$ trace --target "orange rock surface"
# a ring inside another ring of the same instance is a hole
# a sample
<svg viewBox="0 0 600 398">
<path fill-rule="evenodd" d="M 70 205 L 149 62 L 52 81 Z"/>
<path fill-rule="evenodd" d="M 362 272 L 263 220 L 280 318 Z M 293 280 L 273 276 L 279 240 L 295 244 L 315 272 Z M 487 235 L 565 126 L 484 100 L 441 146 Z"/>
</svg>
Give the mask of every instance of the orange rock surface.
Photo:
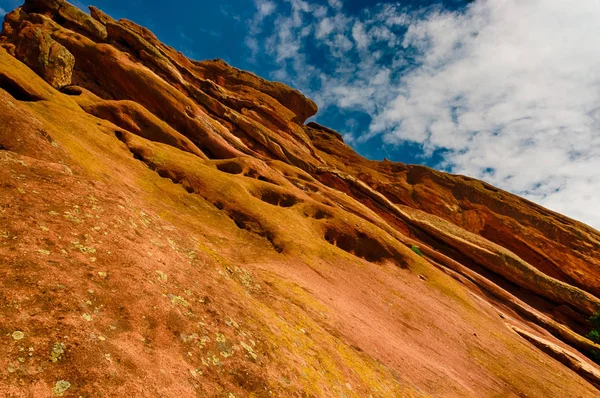
<svg viewBox="0 0 600 398">
<path fill-rule="evenodd" d="M 586 319 L 600 311 L 600 232 L 482 182 L 417 166 L 365 160 L 353 151 L 337 132 L 306 120 L 317 112 L 317 106 L 298 91 L 234 68 L 219 60 L 195 62 L 161 43 L 150 31 L 127 20 L 117 21 L 92 6 L 89 15 L 62 0 L 30 0 L 6 16 L 0 36 L 0 368 L 0 395 L 8 397 L 553 397 L 598 397 L 600 347 L 585 337 L 592 327 Z"/>
</svg>

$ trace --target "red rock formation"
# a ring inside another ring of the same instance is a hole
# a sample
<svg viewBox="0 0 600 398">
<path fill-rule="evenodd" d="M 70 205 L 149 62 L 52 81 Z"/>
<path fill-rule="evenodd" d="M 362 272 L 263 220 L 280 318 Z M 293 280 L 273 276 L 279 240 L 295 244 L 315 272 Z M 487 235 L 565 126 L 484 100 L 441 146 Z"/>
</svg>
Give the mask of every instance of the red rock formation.
<svg viewBox="0 0 600 398">
<path fill-rule="evenodd" d="M 194 62 L 162 43 L 149 31 L 128 20 L 115 20 L 92 6 L 90 16 L 62 0 L 31 0 L 5 17 L 0 44 L 0 335 L 4 336 L 0 356 L 0 392 L 5 396 L 100 396 L 180 397 L 195 396 L 370 397 L 429 396 L 470 397 L 502 396 L 597 397 L 600 373 L 590 358 L 598 358 L 600 347 L 585 337 L 591 327 L 586 318 L 600 310 L 600 232 L 477 180 L 399 163 L 369 161 L 356 154 L 335 131 L 315 123 L 303 124 L 318 111 L 314 103 L 293 89 L 234 68 L 219 60 Z"/>
</svg>

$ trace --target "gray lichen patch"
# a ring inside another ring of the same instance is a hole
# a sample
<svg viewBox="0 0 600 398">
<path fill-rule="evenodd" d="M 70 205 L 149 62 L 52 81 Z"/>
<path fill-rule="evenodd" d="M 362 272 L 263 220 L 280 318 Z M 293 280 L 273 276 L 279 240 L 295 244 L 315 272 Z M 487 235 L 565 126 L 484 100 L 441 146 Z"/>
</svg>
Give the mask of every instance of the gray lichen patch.
<svg viewBox="0 0 600 398">
<path fill-rule="evenodd" d="M 227 358 L 234 354 L 233 353 L 232 346 L 227 341 L 225 336 L 221 333 L 216 333 L 215 337 L 216 343 L 216 345 L 221 355 L 225 358 Z"/>
</svg>

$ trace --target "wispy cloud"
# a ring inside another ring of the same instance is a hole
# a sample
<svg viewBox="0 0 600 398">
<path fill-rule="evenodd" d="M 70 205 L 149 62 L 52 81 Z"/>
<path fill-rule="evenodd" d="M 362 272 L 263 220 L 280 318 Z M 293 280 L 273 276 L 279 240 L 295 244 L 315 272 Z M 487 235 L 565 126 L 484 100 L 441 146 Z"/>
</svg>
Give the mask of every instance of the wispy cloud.
<svg viewBox="0 0 600 398">
<path fill-rule="evenodd" d="M 7 13 L 4 8 L 0 7 L 0 17 L 3 17 Z"/>
<path fill-rule="evenodd" d="M 345 14 L 339 0 L 329 0 L 327 4 L 301 0 L 287 0 L 278 5 L 276 18 L 263 23 L 264 17 L 257 24 L 268 36 L 264 49 L 278 64 L 273 76 L 308 92 L 324 108 L 331 107 L 368 113 L 371 117 L 371 125 L 355 124 L 352 138 L 362 142 L 380 134 L 387 145 L 411 142 L 421 144 L 425 156 L 444 148 L 444 160 L 438 167 L 480 178 L 595 226 L 600 227 L 600 56 L 595 39 L 600 35 L 600 3 L 594 0 L 583 0 L 573 3 L 557 0 L 477 0 L 461 12 L 450 12 L 439 9 L 409 10 L 394 4 L 375 5 L 358 16 Z"/>
<path fill-rule="evenodd" d="M 250 22 L 250 30 L 251 34 L 255 34 L 260 32 L 260 27 L 262 23 L 266 18 L 274 13 L 277 7 L 273 1 L 267 0 L 254 0 L 255 6 L 257 11 L 256 12 L 253 19 Z"/>
<path fill-rule="evenodd" d="M 237 22 L 241 22 L 241 18 L 240 15 L 236 13 L 232 13 L 232 12 L 229 6 L 225 5 L 221 5 L 219 8 L 220 12 L 227 18 L 231 18 Z"/>
<path fill-rule="evenodd" d="M 70 0 L 70 3 L 77 7 L 78 8 L 83 11 L 88 12 L 88 5 L 90 5 L 86 2 L 78 0 Z"/>
<path fill-rule="evenodd" d="M 262 48 L 255 36 L 261 33 L 262 25 L 266 18 L 272 15 L 277 10 L 277 6 L 273 1 L 267 0 L 254 0 L 256 11 L 253 18 L 248 22 L 249 30 L 249 36 L 246 37 L 245 42 L 246 46 L 251 50 L 251 57 L 253 61 Z"/>
</svg>

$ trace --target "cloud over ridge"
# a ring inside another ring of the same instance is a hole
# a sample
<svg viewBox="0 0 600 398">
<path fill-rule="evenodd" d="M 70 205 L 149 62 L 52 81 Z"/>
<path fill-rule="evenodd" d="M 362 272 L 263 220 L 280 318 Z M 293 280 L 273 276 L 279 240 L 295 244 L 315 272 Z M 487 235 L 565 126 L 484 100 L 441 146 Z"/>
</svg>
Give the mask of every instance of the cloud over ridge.
<svg viewBox="0 0 600 398">
<path fill-rule="evenodd" d="M 302 0 L 287 0 L 278 4 L 271 20 L 265 20 L 262 27 L 268 34 L 262 51 L 276 60 L 277 70 L 272 76 L 306 91 L 322 108 L 335 107 L 340 110 L 362 112 L 371 116 L 370 124 L 349 126 L 345 135 L 350 141 L 363 142 L 379 135 L 388 146 L 410 141 L 422 145 L 424 157 L 443 150 L 443 160 L 437 167 L 482 179 L 596 227 L 600 227 L 600 54 L 596 41 L 600 34 L 600 3 L 594 0 L 584 0 L 574 3 L 561 0 L 478 0 L 457 11 L 434 7 L 423 9 L 408 9 L 399 4 L 379 4 L 354 14 L 345 11 L 340 0 L 331 0 L 326 4 Z"/>
</svg>

